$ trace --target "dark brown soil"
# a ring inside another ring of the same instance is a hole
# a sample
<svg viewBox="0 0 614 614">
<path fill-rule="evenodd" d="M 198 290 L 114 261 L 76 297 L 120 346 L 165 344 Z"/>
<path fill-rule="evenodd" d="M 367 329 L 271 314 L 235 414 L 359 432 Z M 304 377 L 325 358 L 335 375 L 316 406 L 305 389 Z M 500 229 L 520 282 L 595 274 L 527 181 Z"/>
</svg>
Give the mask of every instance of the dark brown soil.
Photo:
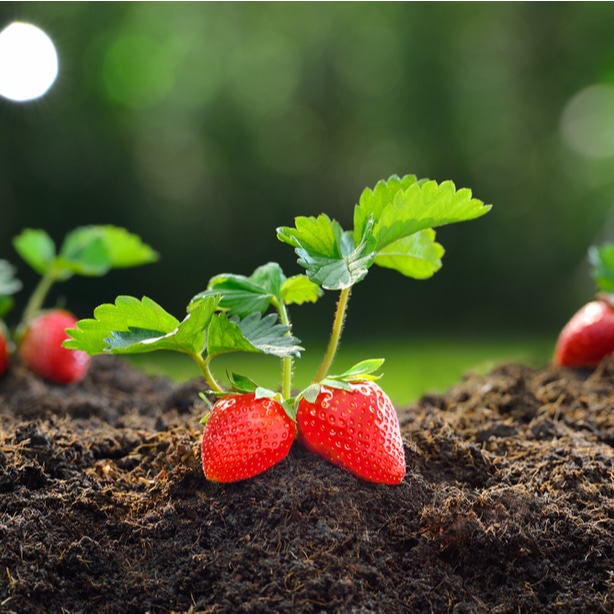
<svg viewBox="0 0 614 614">
<path fill-rule="evenodd" d="M 114 357 L 97 358 L 87 380 L 72 389 L 48 385 L 16 365 L 0 381 L 0 612 L 130 613 L 195 612 L 317 612 L 362 613 L 427 612 L 614 612 L 614 360 L 604 362 L 595 372 L 506 365 L 485 376 L 469 376 L 445 395 L 428 395 L 401 413 L 408 472 L 400 487 L 366 484 L 295 445 L 287 459 L 260 477 L 232 485 L 209 484 L 202 475 L 199 458 L 200 417 L 204 412 L 199 381 L 177 386 L 165 379 L 147 377 Z"/>
</svg>

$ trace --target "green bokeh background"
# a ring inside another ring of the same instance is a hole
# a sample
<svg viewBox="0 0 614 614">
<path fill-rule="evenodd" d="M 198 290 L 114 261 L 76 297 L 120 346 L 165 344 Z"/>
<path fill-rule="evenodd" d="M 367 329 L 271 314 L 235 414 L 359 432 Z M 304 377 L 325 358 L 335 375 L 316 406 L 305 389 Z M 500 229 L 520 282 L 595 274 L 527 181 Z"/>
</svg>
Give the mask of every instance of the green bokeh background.
<svg viewBox="0 0 614 614">
<path fill-rule="evenodd" d="M 589 245 L 613 238 L 614 158 L 614 103 L 608 104 L 614 83 L 614 3 L 25 3 L 0 4 L 1 27 L 17 19 L 37 24 L 53 38 L 59 52 L 60 72 L 56 84 L 44 98 L 27 103 L 0 102 L 0 256 L 16 263 L 27 286 L 35 279 L 12 250 L 10 239 L 25 227 L 45 227 L 58 241 L 75 225 L 112 222 L 137 233 L 161 253 L 160 263 L 133 270 L 111 272 L 104 280 L 74 279 L 55 290 L 81 318 L 89 316 L 95 304 L 112 301 L 117 294 L 149 295 L 180 318 L 188 301 L 217 272 L 247 273 L 269 260 L 279 261 L 288 275 L 300 272 L 291 248 L 276 241 L 275 227 L 292 224 L 294 216 L 326 212 L 348 227 L 361 189 L 393 174 L 414 174 L 471 188 L 475 197 L 494 205 L 491 212 L 480 220 L 440 229 L 437 236 L 446 249 L 443 269 L 428 281 L 414 281 L 375 267 L 354 291 L 344 339 L 479 338 L 527 335 L 554 340 L 565 320 L 594 293 L 585 258 Z M 327 295 L 319 304 L 294 310 L 295 333 L 304 340 L 328 334 L 336 297 Z M 595 105 L 577 96 L 594 90 L 604 94 Z"/>
</svg>

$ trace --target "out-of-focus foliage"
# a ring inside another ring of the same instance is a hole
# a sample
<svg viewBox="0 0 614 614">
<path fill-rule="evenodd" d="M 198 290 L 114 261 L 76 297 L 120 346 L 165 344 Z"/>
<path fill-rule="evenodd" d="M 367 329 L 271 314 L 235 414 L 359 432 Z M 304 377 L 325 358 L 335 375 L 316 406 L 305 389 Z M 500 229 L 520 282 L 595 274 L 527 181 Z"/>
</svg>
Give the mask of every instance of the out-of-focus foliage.
<svg viewBox="0 0 614 614">
<path fill-rule="evenodd" d="M 57 240 L 78 224 L 115 224 L 139 234 L 162 255 L 159 263 L 102 280 L 74 280 L 62 288 L 80 317 L 87 317 L 95 305 L 123 294 L 152 296 L 181 319 L 186 302 L 220 272 L 247 274 L 263 263 L 278 259 L 288 276 L 301 272 L 292 250 L 276 240 L 275 227 L 292 225 L 295 216 L 328 213 L 347 228 L 362 189 L 393 174 L 414 174 L 471 188 L 475 197 L 495 206 L 486 218 L 439 231 L 447 251 L 440 274 L 426 282 L 405 279 L 381 269 L 356 290 L 347 327 L 357 333 L 367 326 L 383 332 L 406 321 L 408 331 L 438 329 L 556 329 L 593 289 L 585 264 L 588 245 L 613 237 L 614 180 L 614 5 L 607 3 L 16 3 L 0 5 L 1 27 L 16 19 L 33 22 L 49 34 L 59 50 L 59 80 L 44 98 L 23 105 L 0 100 L 0 258 L 16 262 L 10 239 L 25 227 L 44 228 Z M 333 297 L 295 310 L 296 334 L 330 319 Z"/>
</svg>

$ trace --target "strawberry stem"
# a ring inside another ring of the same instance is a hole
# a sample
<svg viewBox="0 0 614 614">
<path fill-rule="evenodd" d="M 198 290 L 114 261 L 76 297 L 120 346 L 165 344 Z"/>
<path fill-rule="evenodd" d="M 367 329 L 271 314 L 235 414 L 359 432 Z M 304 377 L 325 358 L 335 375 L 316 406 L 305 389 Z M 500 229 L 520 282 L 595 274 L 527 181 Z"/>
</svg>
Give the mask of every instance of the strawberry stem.
<svg viewBox="0 0 614 614">
<path fill-rule="evenodd" d="M 20 330 L 25 330 L 40 311 L 48 294 L 50 289 L 56 280 L 55 269 L 51 266 L 42 277 L 29 299 L 24 311 L 21 322 L 18 328 Z"/>
<path fill-rule="evenodd" d="M 190 355 L 199 366 L 210 388 L 213 392 L 220 393 L 226 392 L 224 390 L 214 377 L 209 365 L 212 358 L 216 355 L 207 355 L 207 358 L 203 358 L 200 354 L 195 353 Z"/>
<path fill-rule="evenodd" d="M 282 397 L 286 399 L 290 398 L 292 391 L 293 358 L 291 356 L 282 357 Z M 287 309 L 283 301 L 279 301 L 275 298 L 273 298 L 272 303 L 278 312 L 282 324 L 288 327 L 287 337 L 291 335 L 291 325 Z"/>
<path fill-rule="evenodd" d="M 338 348 L 346 316 L 347 307 L 351 292 L 351 287 L 341 289 L 339 300 L 337 304 L 334 322 L 328 346 L 322 362 L 313 381 L 317 383 L 325 379 L 332 364 Z"/>
</svg>

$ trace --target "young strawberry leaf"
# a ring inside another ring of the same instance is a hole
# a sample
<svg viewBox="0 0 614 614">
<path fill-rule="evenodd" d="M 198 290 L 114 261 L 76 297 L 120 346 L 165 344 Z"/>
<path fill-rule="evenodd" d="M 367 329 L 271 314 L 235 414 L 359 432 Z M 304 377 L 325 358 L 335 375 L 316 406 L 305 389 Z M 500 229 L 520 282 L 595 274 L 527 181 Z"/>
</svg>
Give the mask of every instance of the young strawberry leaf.
<svg viewBox="0 0 614 614">
<path fill-rule="evenodd" d="M 279 264 L 271 262 L 256 269 L 250 277 L 233 274 L 223 274 L 217 275 L 210 280 L 207 289 L 193 297 L 190 305 L 205 297 L 217 294 L 221 295 L 220 307 L 228 310 L 229 315 L 243 318 L 254 312 L 265 313 L 272 303 L 276 308 L 280 305 L 310 301 L 314 303 L 321 294 L 320 288 L 304 276 L 295 276 L 287 280 Z"/>
<path fill-rule="evenodd" d="M 599 289 L 604 292 L 610 293 L 614 293 L 614 243 L 608 243 L 601 246 L 592 246 L 589 250 L 588 257 L 593 269 L 593 275 Z"/>
<path fill-rule="evenodd" d="M 407 186 L 407 177 L 400 181 L 398 177 L 392 177 L 384 186 L 380 181 L 374 191 L 367 189 L 363 192 L 354 214 L 354 238 L 356 242 L 364 233 L 366 226 L 365 219 L 372 218 L 375 223 L 373 233 L 377 240 L 376 250 L 379 251 L 386 246 L 423 229 L 475 219 L 487 213 L 491 207 L 472 197 L 470 189 L 457 190 L 453 182 L 448 181 L 438 184 L 434 181 L 417 181 L 412 177 Z M 385 204 L 385 197 L 390 199 Z"/>
<path fill-rule="evenodd" d="M 269 263 L 256 269 L 250 277 L 233 274 L 223 274 L 217 275 L 210 280 L 207 289 L 194 297 L 191 302 L 197 301 L 203 298 L 217 294 L 221 296 L 220 306 L 228 311 L 229 315 L 243 318 L 254 312 L 264 313 L 269 307 L 273 299 L 279 296 L 281 286 L 285 278 L 280 266 L 276 263 Z"/>
<path fill-rule="evenodd" d="M 13 243 L 16 250 L 25 261 L 42 276 L 28 302 L 19 328 L 23 329 L 38 313 L 50 288 L 55 282 L 67 280 L 75 274 L 85 276 L 102 276 L 111 269 L 142 265 L 157 260 L 158 254 L 137 236 L 121 228 L 109 225 L 78 227 L 67 234 L 58 253 L 53 241 L 44 230 L 26 229 L 14 239 Z"/>
<path fill-rule="evenodd" d="M 330 219 L 325 213 L 317 217 L 296 217 L 295 228 L 281 227 L 276 230 L 279 240 L 293 246 L 298 257 L 299 264 L 305 268 L 309 279 L 316 284 L 328 290 L 339 290 L 351 287 L 365 277 L 375 258 L 375 239 L 366 231 L 356 244 L 351 233 L 343 231 L 339 223 Z M 371 227 L 367 224 L 367 230 Z"/>
</svg>

